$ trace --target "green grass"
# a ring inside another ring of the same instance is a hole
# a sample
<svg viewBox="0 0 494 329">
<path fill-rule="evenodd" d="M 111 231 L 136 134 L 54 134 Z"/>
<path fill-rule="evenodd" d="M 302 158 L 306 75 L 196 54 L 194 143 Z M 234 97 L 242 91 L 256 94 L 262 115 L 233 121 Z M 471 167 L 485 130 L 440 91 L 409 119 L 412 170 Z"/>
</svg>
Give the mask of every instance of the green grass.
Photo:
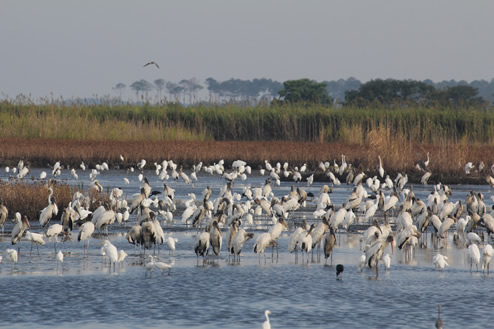
<svg viewBox="0 0 494 329">
<path fill-rule="evenodd" d="M 226 141 L 261 141 L 266 140 L 332 142 L 367 144 L 374 132 L 386 131 L 387 138 L 413 141 L 417 143 L 433 144 L 465 142 L 470 143 L 494 143 L 494 111 L 481 109 L 424 108 L 420 107 L 390 109 L 377 107 L 359 108 L 327 108 L 316 105 L 310 107 L 300 106 L 276 106 L 262 105 L 250 107 L 235 105 L 219 105 L 184 107 L 177 104 L 153 105 L 89 105 L 82 103 L 67 105 L 49 103 L 40 105 L 32 104 L 17 104 L 5 101 L 0 104 L 0 138 L 23 138 L 116 141 L 144 140 L 155 141 L 203 141 L 207 140 Z"/>
</svg>

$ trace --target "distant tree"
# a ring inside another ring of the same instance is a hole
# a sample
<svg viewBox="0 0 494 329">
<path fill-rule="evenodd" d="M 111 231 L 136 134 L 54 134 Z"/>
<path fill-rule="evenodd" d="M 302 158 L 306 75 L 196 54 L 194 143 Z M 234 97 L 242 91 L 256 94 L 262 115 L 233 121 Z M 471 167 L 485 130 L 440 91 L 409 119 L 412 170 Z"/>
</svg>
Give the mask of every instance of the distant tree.
<svg viewBox="0 0 494 329">
<path fill-rule="evenodd" d="M 113 87 L 113 90 L 117 90 L 115 91 L 119 92 L 119 97 L 121 100 L 123 92 L 123 91 L 126 87 L 127 86 L 123 83 L 117 83 L 115 87 Z"/>
<path fill-rule="evenodd" d="M 321 104 L 327 106 L 332 105 L 332 99 L 329 95 L 324 82 L 320 83 L 309 79 L 301 79 L 297 80 L 284 81 L 283 85 L 283 89 L 279 91 L 280 98 L 285 102 L 290 103 L 314 103 Z"/>
<path fill-rule="evenodd" d="M 207 85 L 207 88 L 209 92 L 209 101 L 212 102 L 213 102 L 213 96 L 219 96 L 219 83 L 214 78 L 210 77 L 205 80 L 205 81 Z"/>
<path fill-rule="evenodd" d="M 177 100 L 182 92 L 184 91 L 184 88 L 181 86 L 175 83 L 171 82 L 167 82 L 166 85 L 166 89 L 167 89 L 170 96 L 170 98 L 174 98 Z"/>
<path fill-rule="evenodd" d="M 438 90 L 433 94 L 432 99 L 435 103 L 440 105 L 456 107 L 465 106 L 474 106 L 483 105 L 487 103 L 483 98 L 478 96 L 478 89 L 468 85 L 456 85 L 458 86 L 448 87 L 444 90 Z"/>
<path fill-rule="evenodd" d="M 158 79 L 154 81 L 154 85 L 155 85 L 158 92 L 158 99 L 161 100 L 162 92 L 165 88 L 166 82 L 164 79 Z"/>
<path fill-rule="evenodd" d="M 183 90 L 189 97 L 189 103 L 192 103 L 192 99 L 196 99 L 197 97 L 197 92 L 204 88 L 199 82 L 196 78 L 194 78 L 187 80 L 185 79 L 180 81 L 179 84 L 183 89 Z"/>
<path fill-rule="evenodd" d="M 360 106 L 364 106 L 370 103 L 379 103 L 387 106 L 406 105 L 422 103 L 427 100 L 430 94 L 434 91 L 434 87 L 423 82 L 411 80 L 401 80 L 389 79 L 385 80 L 377 79 L 362 84 L 358 90 L 350 90 L 345 93 L 345 103 Z"/>
<path fill-rule="evenodd" d="M 141 80 L 133 82 L 130 86 L 131 90 L 132 88 L 136 93 L 136 98 L 138 102 L 139 100 L 139 93 L 145 93 L 147 96 L 147 93 L 153 89 L 153 85 L 147 81 L 142 79 Z"/>
</svg>

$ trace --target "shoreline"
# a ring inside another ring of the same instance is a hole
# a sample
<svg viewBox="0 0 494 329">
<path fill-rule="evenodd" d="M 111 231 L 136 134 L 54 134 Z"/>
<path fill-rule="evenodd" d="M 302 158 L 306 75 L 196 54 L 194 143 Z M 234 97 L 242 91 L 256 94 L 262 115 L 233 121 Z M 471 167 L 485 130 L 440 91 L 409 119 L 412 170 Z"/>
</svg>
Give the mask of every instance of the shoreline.
<svg viewBox="0 0 494 329">
<path fill-rule="evenodd" d="M 233 161 L 240 159 L 246 161 L 255 171 L 265 166 L 263 161 L 268 160 L 271 164 L 288 162 L 291 169 L 306 163 L 309 171 L 303 176 L 303 180 L 313 172 L 315 181 L 329 181 L 319 166 L 320 161 L 341 164 L 341 156 L 345 155 L 347 162 L 352 164 L 356 172 L 365 172 L 368 177 L 378 176 L 378 155 L 382 155 L 385 174 L 394 179 L 398 173 L 408 174 L 409 182 L 418 185 L 423 174 L 414 165 L 429 152 L 432 160 L 428 168 L 432 174 L 427 184 L 443 183 L 448 184 L 466 184 L 487 185 L 486 177 L 493 174 L 490 167 L 494 161 L 494 145 L 470 145 L 460 148 L 453 145 L 429 145 L 409 143 L 399 146 L 393 144 L 389 147 L 341 143 L 264 141 L 260 142 L 248 141 L 168 141 L 164 142 L 154 141 L 147 142 L 137 141 L 87 141 L 5 138 L 0 140 L 0 166 L 16 166 L 21 159 L 32 167 L 47 168 L 59 160 L 63 166 L 78 168 L 82 160 L 91 168 L 99 163 L 107 162 L 111 169 L 126 169 L 145 159 L 151 169 L 154 162 L 160 163 L 164 160 L 171 160 L 187 169 L 200 162 L 209 165 L 216 163 L 223 158 L 225 167 L 229 169 Z M 482 172 L 474 171 L 468 175 L 462 169 L 468 160 L 476 166 L 483 160 L 485 167 Z M 344 184 L 346 175 L 337 176 Z M 124 161 L 120 160 L 120 155 L 124 155 Z"/>
</svg>

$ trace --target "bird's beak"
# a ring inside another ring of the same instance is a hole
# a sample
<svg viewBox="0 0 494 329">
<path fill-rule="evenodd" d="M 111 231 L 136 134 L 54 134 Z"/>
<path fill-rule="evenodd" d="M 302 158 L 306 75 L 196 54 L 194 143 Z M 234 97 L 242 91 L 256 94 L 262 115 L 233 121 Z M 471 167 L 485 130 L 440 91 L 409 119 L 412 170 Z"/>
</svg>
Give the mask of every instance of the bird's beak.
<svg viewBox="0 0 494 329">
<path fill-rule="evenodd" d="M 28 227 L 31 228 L 31 224 L 30 226 L 29 220 L 26 221 Z"/>
<path fill-rule="evenodd" d="M 97 245 L 101 245 L 104 244 L 104 241 L 100 243 Z"/>
</svg>

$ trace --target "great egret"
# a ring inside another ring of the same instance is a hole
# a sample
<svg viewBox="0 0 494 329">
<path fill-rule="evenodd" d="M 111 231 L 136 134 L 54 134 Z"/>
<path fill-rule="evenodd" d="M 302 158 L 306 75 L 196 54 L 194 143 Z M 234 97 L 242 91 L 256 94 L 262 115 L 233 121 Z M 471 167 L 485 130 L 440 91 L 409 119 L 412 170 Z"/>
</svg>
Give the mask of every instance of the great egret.
<svg viewBox="0 0 494 329">
<path fill-rule="evenodd" d="M 16 250 L 8 248 L 7 250 L 6 248 L 6 252 L 7 256 L 6 258 L 11 264 L 11 270 L 13 265 L 14 264 L 18 262 L 18 254 Z"/>
<path fill-rule="evenodd" d="M 435 265 L 436 269 L 442 270 L 446 267 L 444 266 L 449 266 L 449 264 L 447 262 L 448 257 L 438 253 L 433 258 L 433 264 Z"/>
<path fill-rule="evenodd" d="M 57 256 L 56 254 L 57 266 L 57 272 L 58 270 L 59 263 L 62 264 L 62 272 L 63 270 L 63 262 L 64 256 L 62 252 L 63 251 L 58 251 Z"/>
<path fill-rule="evenodd" d="M 378 154 L 379 162 L 379 168 L 378 170 L 379 174 L 381 177 L 382 179 L 384 176 L 384 170 L 382 164 L 381 156 L 379 155 Z"/>
<path fill-rule="evenodd" d="M 115 265 L 118 259 L 118 252 L 116 247 L 108 240 L 104 240 L 104 241 L 98 244 L 98 245 L 102 245 L 103 244 L 102 250 L 104 251 L 105 255 L 109 257 L 110 263 L 110 272 L 111 270 L 111 265 L 113 265 L 115 269 Z"/>
<path fill-rule="evenodd" d="M 269 316 L 272 313 L 268 310 L 266 310 L 264 314 L 265 314 L 266 319 L 263 323 L 262 325 L 262 329 L 271 329 L 270 321 Z"/>
</svg>

